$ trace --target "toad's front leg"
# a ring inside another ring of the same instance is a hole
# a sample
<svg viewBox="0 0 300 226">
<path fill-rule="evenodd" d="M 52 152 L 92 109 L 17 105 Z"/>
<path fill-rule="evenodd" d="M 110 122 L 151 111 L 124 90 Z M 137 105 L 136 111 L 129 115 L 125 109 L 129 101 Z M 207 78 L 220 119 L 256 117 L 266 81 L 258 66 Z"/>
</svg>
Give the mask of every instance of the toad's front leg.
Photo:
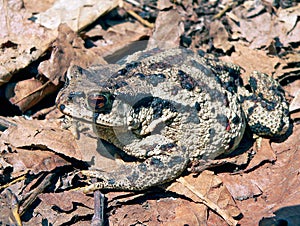
<svg viewBox="0 0 300 226">
<path fill-rule="evenodd" d="M 125 190 L 143 190 L 153 186 L 159 185 L 174 179 L 180 175 L 186 168 L 189 161 L 187 151 L 183 148 L 174 143 L 170 143 L 168 139 L 165 139 L 165 142 L 158 144 L 151 144 L 147 145 L 143 144 L 139 144 L 139 146 L 134 146 L 137 150 L 142 148 L 149 153 L 153 153 L 153 155 L 147 155 L 145 159 L 135 163 L 124 163 L 118 170 L 111 172 L 105 172 L 98 170 L 89 170 L 81 171 L 85 176 L 97 178 L 98 182 L 92 184 L 84 188 L 85 193 L 95 190 L 102 189 Z"/>
</svg>

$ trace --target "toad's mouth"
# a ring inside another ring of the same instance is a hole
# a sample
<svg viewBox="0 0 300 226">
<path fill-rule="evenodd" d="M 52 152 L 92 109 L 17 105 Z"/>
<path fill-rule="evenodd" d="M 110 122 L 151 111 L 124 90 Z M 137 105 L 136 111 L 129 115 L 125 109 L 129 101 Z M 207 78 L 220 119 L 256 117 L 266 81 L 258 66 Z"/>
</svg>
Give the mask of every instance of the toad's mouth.
<svg viewBox="0 0 300 226">
<path fill-rule="evenodd" d="M 113 112 L 109 113 L 101 113 L 92 111 L 83 107 L 81 108 L 76 107 L 70 104 L 71 103 L 67 104 L 61 103 L 62 104 L 57 104 L 57 107 L 63 114 L 68 116 L 76 120 L 81 121 L 85 123 L 91 124 L 95 124 L 96 126 L 107 127 L 123 127 L 126 125 L 124 116 L 120 117 L 120 115 L 118 114 L 114 114 Z"/>
<path fill-rule="evenodd" d="M 94 112 L 93 115 L 93 119 L 92 123 L 96 124 L 97 126 L 106 127 L 123 127 L 127 124 L 121 120 L 120 119 L 120 118 L 115 117 L 114 118 L 112 114 L 105 114 Z"/>
</svg>

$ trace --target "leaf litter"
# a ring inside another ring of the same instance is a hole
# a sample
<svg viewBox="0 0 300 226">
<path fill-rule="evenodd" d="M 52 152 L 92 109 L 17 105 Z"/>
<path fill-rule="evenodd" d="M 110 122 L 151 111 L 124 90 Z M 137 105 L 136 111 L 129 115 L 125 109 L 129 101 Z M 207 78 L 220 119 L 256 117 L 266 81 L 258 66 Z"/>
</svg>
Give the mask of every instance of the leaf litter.
<svg viewBox="0 0 300 226">
<path fill-rule="evenodd" d="M 92 196 L 84 194 L 75 188 L 86 186 L 85 181 L 77 171 L 90 167 L 106 170 L 114 170 L 122 163 L 108 144 L 99 141 L 91 128 L 81 128 L 78 140 L 75 135 L 78 131 L 69 131 L 61 128 L 59 119 L 61 115 L 53 108 L 55 95 L 64 81 L 64 74 L 70 65 L 75 64 L 85 67 L 95 64 L 106 64 L 102 57 L 112 62 L 131 51 L 145 47 L 145 39 L 149 39 L 148 48 L 160 47 L 171 48 L 179 45 L 210 53 L 242 66 L 244 81 L 252 70 L 259 70 L 278 79 L 284 86 L 290 105 L 290 110 L 294 125 L 291 135 L 283 142 L 275 143 L 265 139 L 256 142 L 248 151 L 238 157 L 230 158 L 217 162 L 222 165 L 214 171 L 204 171 L 198 175 L 193 173 L 180 178 L 171 184 L 140 193 L 116 192 L 107 193 L 105 219 L 112 225 L 206 225 L 236 225 L 237 221 L 241 225 L 256 225 L 263 217 L 275 221 L 279 219 L 291 222 L 291 214 L 280 210 L 284 207 L 299 205 L 299 182 L 297 178 L 299 162 L 299 80 L 299 26 L 300 5 L 295 1 L 290 5 L 281 0 L 279 5 L 271 1 L 194 1 L 148 1 L 135 1 L 82 1 L 66 13 L 66 9 L 72 5 L 67 1 L 53 1 L 42 7 L 34 7 L 35 1 L 10 1 L 0 6 L 4 23 L 0 24 L 2 32 L 0 37 L 1 47 L 0 61 L 1 99 L 3 103 L 3 115 L 11 115 L 15 118 L 0 117 L 1 132 L 0 179 L 1 196 L 0 221 L 4 224 L 33 225 L 46 221 L 54 225 L 90 224 L 95 210 Z M 11 109 L 17 106 L 20 111 L 16 114 Z M 27 119 L 15 115 L 26 114 Z M 206 204 L 207 200 L 211 201 L 212 205 Z M 36 119 L 28 120 L 28 116 Z"/>
</svg>

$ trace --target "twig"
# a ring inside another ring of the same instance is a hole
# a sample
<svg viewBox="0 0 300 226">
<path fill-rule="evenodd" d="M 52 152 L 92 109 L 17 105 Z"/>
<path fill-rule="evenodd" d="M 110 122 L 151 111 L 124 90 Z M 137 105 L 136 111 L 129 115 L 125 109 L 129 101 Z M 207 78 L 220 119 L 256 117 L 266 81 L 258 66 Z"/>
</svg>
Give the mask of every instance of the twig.
<svg viewBox="0 0 300 226">
<path fill-rule="evenodd" d="M 131 10 L 126 11 L 133 17 L 139 21 L 141 23 L 146 26 L 150 28 L 154 28 L 154 24 L 149 22 L 146 20 L 145 20 L 133 11 Z"/>
<path fill-rule="evenodd" d="M 237 5 L 237 3 L 232 1 L 231 1 L 227 3 L 223 9 L 212 18 L 213 20 L 221 18 L 224 14 L 235 6 Z"/>
<path fill-rule="evenodd" d="M 38 195 L 42 193 L 45 189 L 47 187 L 51 184 L 51 180 L 54 175 L 56 175 L 53 173 L 51 173 L 47 175 L 38 186 L 38 187 L 35 188 L 30 195 L 26 198 L 21 207 L 20 215 L 22 216 L 33 202 L 35 201 Z"/>
<path fill-rule="evenodd" d="M 103 226 L 104 224 L 104 204 L 105 196 L 99 191 L 101 190 L 98 190 L 94 191 L 94 216 L 93 216 L 91 225 L 94 226 Z"/>
<path fill-rule="evenodd" d="M 18 182 L 26 179 L 26 176 L 24 175 L 22 176 L 21 176 L 10 182 L 1 186 L 0 185 L 0 190 L 3 189 L 4 189 L 11 186 L 12 185 Z"/>
<path fill-rule="evenodd" d="M 134 0 L 126 0 L 127 2 L 132 4 L 133 5 L 140 7 L 142 5 L 140 3 Z"/>
<path fill-rule="evenodd" d="M 19 202 L 17 196 L 9 189 L 7 189 L 6 192 L 7 201 L 8 201 L 10 206 L 11 212 L 10 217 L 9 217 L 12 222 L 11 221 L 11 225 L 22 226 L 21 217 L 20 219 L 19 210 Z"/>
</svg>

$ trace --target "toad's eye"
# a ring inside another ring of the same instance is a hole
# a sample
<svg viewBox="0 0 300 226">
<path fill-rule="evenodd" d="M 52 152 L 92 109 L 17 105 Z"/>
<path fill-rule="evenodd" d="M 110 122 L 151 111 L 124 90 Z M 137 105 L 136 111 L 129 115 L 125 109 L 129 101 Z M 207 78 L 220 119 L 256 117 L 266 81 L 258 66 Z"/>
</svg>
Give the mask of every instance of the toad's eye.
<svg viewBox="0 0 300 226">
<path fill-rule="evenodd" d="M 104 113 L 110 111 L 113 101 L 114 98 L 113 97 L 110 93 L 93 93 L 95 94 L 90 94 L 87 99 L 88 104 L 91 109 L 95 112 L 100 113 Z"/>
</svg>

